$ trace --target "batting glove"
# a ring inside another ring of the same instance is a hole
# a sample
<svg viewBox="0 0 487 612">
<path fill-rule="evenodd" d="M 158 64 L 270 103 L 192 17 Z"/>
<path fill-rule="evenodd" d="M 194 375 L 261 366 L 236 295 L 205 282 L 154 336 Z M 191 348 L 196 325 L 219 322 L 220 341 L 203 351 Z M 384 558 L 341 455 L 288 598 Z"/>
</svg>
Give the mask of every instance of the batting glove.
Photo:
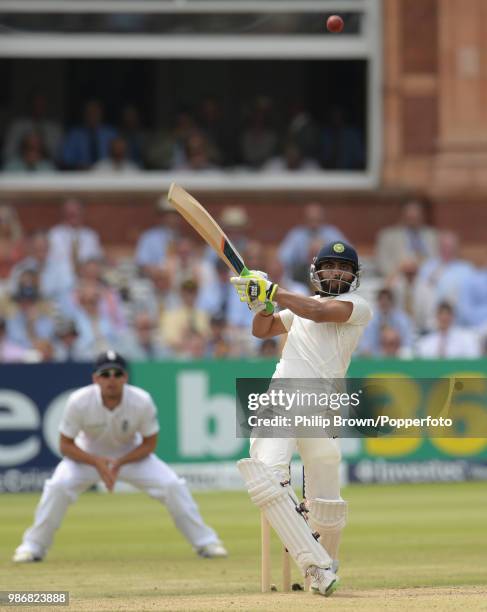
<svg viewBox="0 0 487 612">
<path fill-rule="evenodd" d="M 273 299 L 278 288 L 278 285 L 264 278 L 254 275 L 255 276 L 233 277 L 230 280 L 235 287 L 239 295 L 241 301 L 249 303 L 260 302 L 262 303 L 269 302 L 273 303 Z"/>
</svg>

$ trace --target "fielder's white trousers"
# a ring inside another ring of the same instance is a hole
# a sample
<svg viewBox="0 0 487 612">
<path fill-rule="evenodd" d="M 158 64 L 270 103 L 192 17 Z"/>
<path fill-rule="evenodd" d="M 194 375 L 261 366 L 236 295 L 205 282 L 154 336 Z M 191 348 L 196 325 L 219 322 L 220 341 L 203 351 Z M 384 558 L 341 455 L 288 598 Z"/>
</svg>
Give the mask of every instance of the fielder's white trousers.
<svg viewBox="0 0 487 612">
<path fill-rule="evenodd" d="M 250 442 L 250 457 L 261 461 L 272 469 L 280 481 L 288 480 L 289 476 L 289 466 L 293 455 L 297 450 L 304 464 L 306 499 L 313 499 L 318 498 L 331 500 L 340 499 L 340 491 L 339 472 L 341 455 L 339 439 L 323 438 L 252 438 Z"/>
<path fill-rule="evenodd" d="M 179 478 L 167 464 L 153 454 L 142 460 L 122 466 L 117 479 L 127 482 L 165 504 L 177 527 L 195 549 L 219 540 L 213 530 L 205 524 L 184 480 Z M 64 458 L 57 466 L 51 478 L 45 481 L 42 495 L 36 510 L 34 523 L 24 534 L 22 543 L 17 550 L 27 550 L 42 558 L 47 552 L 52 542 L 55 532 L 60 526 L 69 505 L 75 501 L 80 494 L 101 480 L 97 470 L 92 466 Z"/>
</svg>

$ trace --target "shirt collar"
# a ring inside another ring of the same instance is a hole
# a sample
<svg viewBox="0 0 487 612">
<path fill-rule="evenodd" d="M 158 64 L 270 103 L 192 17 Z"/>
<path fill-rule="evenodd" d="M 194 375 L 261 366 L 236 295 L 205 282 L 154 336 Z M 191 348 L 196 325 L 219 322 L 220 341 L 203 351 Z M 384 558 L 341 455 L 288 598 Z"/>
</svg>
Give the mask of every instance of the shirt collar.
<svg viewBox="0 0 487 612">
<path fill-rule="evenodd" d="M 101 393 L 101 389 L 99 385 L 95 383 L 95 395 L 97 402 L 100 407 L 113 413 L 113 412 L 117 411 L 124 405 L 126 396 L 126 385 L 123 387 L 121 400 L 119 404 L 114 408 L 110 410 L 105 406 L 103 402 Z"/>
</svg>

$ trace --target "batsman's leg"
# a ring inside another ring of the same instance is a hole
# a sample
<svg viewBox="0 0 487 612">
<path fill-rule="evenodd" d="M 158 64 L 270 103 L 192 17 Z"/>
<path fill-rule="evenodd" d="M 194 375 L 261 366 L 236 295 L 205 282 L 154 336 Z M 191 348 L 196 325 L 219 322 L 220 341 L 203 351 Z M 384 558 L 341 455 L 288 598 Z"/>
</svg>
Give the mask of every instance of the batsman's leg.
<svg viewBox="0 0 487 612">
<path fill-rule="evenodd" d="M 339 469 L 341 457 L 338 439 L 323 438 L 317 439 L 305 438 L 298 440 L 298 448 L 304 464 L 307 506 L 309 511 L 308 518 L 311 528 L 320 534 L 319 541 L 333 559 L 333 566 L 336 571 L 338 565 L 338 553 L 342 530 L 346 524 L 347 510 L 347 503 L 340 497 Z"/>
<path fill-rule="evenodd" d="M 251 499 L 261 510 L 304 575 L 311 574 L 319 585 L 319 592 L 324 595 L 332 594 L 338 579 L 333 572 L 329 571 L 332 561 L 322 546 L 315 540 L 307 522 L 300 511 L 299 503 L 287 481 L 279 482 L 271 468 L 258 460 L 252 459 L 245 459 L 238 462 L 238 467 L 247 486 Z"/>
<path fill-rule="evenodd" d="M 79 494 L 100 480 L 97 470 L 91 466 L 75 462 L 65 457 L 58 465 L 50 479 L 45 482 L 42 495 L 36 510 L 34 523 L 24 534 L 21 545 L 16 549 L 13 559 L 14 562 L 28 562 L 42 559 L 46 554 L 52 543 L 55 532 L 59 527 L 70 504 L 76 500 Z"/>
</svg>

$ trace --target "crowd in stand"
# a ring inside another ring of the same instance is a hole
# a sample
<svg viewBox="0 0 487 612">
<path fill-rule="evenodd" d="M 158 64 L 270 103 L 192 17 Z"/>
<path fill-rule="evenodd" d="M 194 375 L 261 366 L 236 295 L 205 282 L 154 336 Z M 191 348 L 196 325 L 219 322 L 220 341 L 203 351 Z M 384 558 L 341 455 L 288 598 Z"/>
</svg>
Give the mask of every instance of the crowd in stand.
<svg viewBox="0 0 487 612">
<path fill-rule="evenodd" d="M 115 125 L 107 120 L 102 102 L 95 99 L 87 101 L 82 110 L 82 118 L 79 124 L 66 126 L 54 119 L 46 96 L 39 92 L 32 96 L 29 115 L 12 118 L 3 134 L 2 167 L 3 172 L 20 174 L 51 173 L 67 170 L 86 171 L 101 174 L 132 174 L 145 170 L 205 172 L 235 168 L 265 172 L 308 172 L 323 169 L 355 170 L 364 168 L 364 143 L 360 131 L 347 122 L 342 108 L 329 109 L 327 125 L 318 125 L 301 102 L 291 103 L 285 117 L 278 117 L 271 97 L 259 96 L 247 102 L 241 116 L 237 113 L 230 117 L 225 111 L 222 102 L 216 98 L 207 97 L 198 102 L 193 110 L 181 109 L 160 127 L 148 125 L 136 106 L 127 103 Z"/>
<path fill-rule="evenodd" d="M 0 362 L 90 361 L 99 351 L 114 347 L 132 360 L 220 358 L 257 356 L 276 357 L 280 351 L 279 338 L 260 342 L 249 333 L 252 316 L 228 281 L 230 272 L 211 250 L 187 234 L 180 218 L 162 198 L 158 203 L 159 223 L 142 234 L 132 255 L 116 260 L 107 258 L 97 233 L 85 224 L 83 203 L 69 198 L 62 207 L 62 217 L 54 227 L 25 237 L 14 207 L 6 203 L 0 204 Z M 374 314 L 356 354 L 369 357 L 472 358 L 487 354 L 487 268 L 479 268 L 459 256 L 458 237 L 450 231 L 439 231 L 425 225 L 423 209 L 419 201 L 406 202 L 396 226 L 386 228 L 378 235 L 375 256 L 365 260 L 359 291 L 374 303 Z M 316 203 L 306 203 L 296 225 L 277 246 L 267 247 L 249 237 L 247 212 L 241 207 L 225 207 L 219 220 L 252 269 L 266 270 L 273 281 L 295 292 L 309 295 L 309 262 L 325 242 L 347 238 L 338 227 L 327 224 L 323 207 Z"/>
</svg>

